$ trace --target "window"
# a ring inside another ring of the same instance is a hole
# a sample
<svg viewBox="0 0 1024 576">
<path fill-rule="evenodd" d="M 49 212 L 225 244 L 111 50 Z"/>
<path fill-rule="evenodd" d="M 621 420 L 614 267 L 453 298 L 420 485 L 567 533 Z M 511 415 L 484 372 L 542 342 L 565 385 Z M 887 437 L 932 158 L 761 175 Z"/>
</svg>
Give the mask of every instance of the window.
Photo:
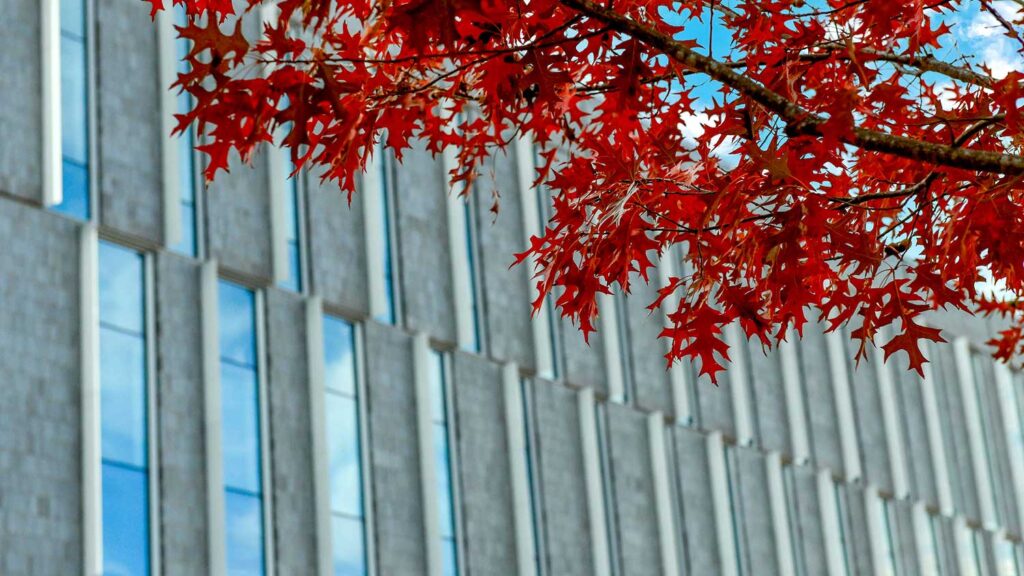
<svg viewBox="0 0 1024 576">
<path fill-rule="evenodd" d="M 533 186 L 536 175 L 536 168 L 541 161 L 537 147 L 524 139 L 516 140 L 517 172 L 523 211 L 524 232 L 528 239 L 533 236 L 542 236 L 550 216 L 552 201 L 550 192 L 544 185 Z M 537 375 L 543 378 L 554 379 L 559 377 L 561 370 L 559 356 L 559 318 L 555 303 L 555 294 L 548 294 L 532 321 Z M 529 284 L 531 299 L 538 297 L 537 279 L 531 277 Z M 533 258 L 529 262 L 530 273 L 534 273 Z"/>
<path fill-rule="evenodd" d="M 461 206 L 464 234 L 464 250 L 466 266 L 466 285 L 463 290 L 466 301 L 464 305 L 468 308 L 469 324 L 469 335 L 466 344 L 468 350 L 478 352 L 482 349 L 480 325 L 480 317 L 479 286 L 477 264 L 477 259 L 475 255 L 476 237 L 476 227 L 469 199 L 457 199 Z"/>
<path fill-rule="evenodd" d="M 529 381 L 521 379 L 519 383 L 521 394 L 523 418 L 523 437 L 524 459 L 526 466 L 526 476 L 528 488 L 529 506 L 529 522 L 533 547 L 533 560 L 536 576 L 544 574 L 543 564 L 544 550 L 543 526 L 540 522 L 542 515 L 542 506 L 538 492 L 539 480 L 537 457 L 533 443 L 535 425 L 532 407 L 532 397 L 530 393 Z"/>
<path fill-rule="evenodd" d="M 394 219 L 394 191 L 393 182 L 390 176 L 390 164 L 386 158 L 382 147 L 378 146 L 375 152 L 375 156 L 367 165 L 363 181 L 365 189 L 364 204 L 364 214 L 366 227 L 370 292 L 371 315 L 378 321 L 390 324 L 396 324 L 401 314 L 396 290 L 398 276 L 397 261 L 397 234 L 392 223 Z"/>
<path fill-rule="evenodd" d="M 148 386 L 145 277 L 143 255 L 107 242 L 100 242 L 98 255 L 99 269 L 100 405 L 102 460 L 103 573 L 140 576 L 150 574 L 150 558 L 148 408 Z"/>
<path fill-rule="evenodd" d="M 920 574 L 924 576 L 938 576 L 941 572 L 939 557 L 939 548 L 935 531 L 934 518 L 929 515 L 923 502 L 919 502 L 912 508 L 912 515 Z"/>
<path fill-rule="evenodd" d="M 439 514 L 438 519 L 441 542 L 442 574 L 446 576 L 457 576 L 459 572 L 457 526 L 455 511 L 455 491 L 454 480 L 455 474 L 450 444 L 451 433 L 449 427 L 448 384 L 443 353 L 430 351 L 429 388 L 431 412 L 431 423 L 436 475 L 436 490 Z"/>
<path fill-rule="evenodd" d="M 323 323 L 323 335 L 325 366 L 324 379 L 328 466 L 330 494 L 333 575 L 338 576 L 361 576 L 367 574 L 366 528 L 363 498 L 364 492 L 361 446 L 360 419 L 356 364 L 354 328 L 350 323 L 325 315 Z"/>
<path fill-rule="evenodd" d="M 219 304 L 222 452 L 227 570 L 232 575 L 250 575 L 263 574 L 265 570 L 262 450 L 261 446 L 260 379 L 258 362 L 256 294 L 250 290 L 222 280 L 219 284 Z"/>
<path fill-rule="evenodd" d="M 303 288 L 303 272 L 301 242 L 301 219 L 302 209 L 297 177 L 291 175 L 296 170 L 290 155 L 286 150 L 276 150 L 283 164 L 282 173 L 286 179 L 284 185 L 285 199 L 285 238 L 287 257 L 287 277 L 280 286 L 299 293 Z"/>
<path fill-rule="evenodd" d="M 798 504 L 799 500 L 794 469 L 792 466 L 785 466 L 783 470 L 784 487 L 786 500 L 789 537 L 792 548 L 792 555 L 796 576 L 805 576 L 806 572 L 803 560 L 803 540 L 801 535 L 799 509 Z"/>
<path fill-rule="evenodd" d="M 605 529 L 611 569 L 610 574 L 617 575 L 621 573 L 621 554 L 618 548 L 617 536 L 618 532 L 616 507 L 616 497 L 611 466 L 611 457 L 608 439 L 607 411 L 605 406 L 598 403 L 595 407 L 595 419 L 601 482 L 602 486 L 603 505 Z"/>
<path fill-rule="evenodd" d="M 973 371 L 973 391 L 984 455 L 984 474 L 987 478 L 989 492 L 989 501 L 992 514 L 992 520 L 997 526 L 1002 524 L 1002 515 L 1001 506 L 995 505 L 1000 499 L 1001 488 L 997 480 L 996 460 L 997 454 L 995 444 L 995 438 L 992 419 L 994 415 L 988 413 L 989 402 L 986 401 L 987 392 L 985 388 L 994 385 L 990 370 L 991 364 L 986 365 L 986 361 L 977 354 L 971 354 L 970 358 Z"/>
<path fill-rule="evenodd" d="M 195 132 L 192 126 L 177 138 L 178 154 L 178 181 L 180 188 L 179 206 L 181 235 L 176 245 L 172 247 L 174 251 L 194 257 L 198 255 L 197 212 L 197 203 L 198 175 L 196 169 L 196 158 L 194 149 L 196 144 Z M 192 47 L 188 39 L 176 37 L 175 42 L 177 60 L 176 64 L 178 73 L 187 73 L 190 66 L 183 60 Z M 177 95 L 176 113 L 185 114 L 192 110 L 193 105 L 192 96 L 185 91 Z M 174 22 L 178 26 L 185 26 L 187 17 L 183 5 L 173 5 Z"/>
<path fill-rule="evenodd" d="M 742 576 L 745 570 L 742 551 L 741 528 L 741 513 L 738 509 L 738 493 L 739 487 L 736 472 L 736 459 L 735 448 L 731 446 L 724 446 L 724 459 L 725 469 L 728 486 L 728 501 L 731 524 L 731 534 L 733 553 L 736 559 L 736 575 Z"/>
<path fill-rule="evenodd" d="M 86 0 L 60 0 L 60 90 L 61 98 L 62 202 L 52 207 L 56 211 L 84 220 L 90 218 L 90 187 L 89 164 L 90 160 L 89 131 L 89 77 L 87 31 L 87 11 Z"/>
</svg>

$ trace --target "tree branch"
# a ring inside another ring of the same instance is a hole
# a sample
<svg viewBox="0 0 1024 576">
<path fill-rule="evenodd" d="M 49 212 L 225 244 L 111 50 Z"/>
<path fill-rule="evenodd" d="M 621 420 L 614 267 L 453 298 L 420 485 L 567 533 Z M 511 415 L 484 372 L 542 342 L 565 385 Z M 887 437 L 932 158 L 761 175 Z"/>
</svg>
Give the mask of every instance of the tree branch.
<svg viewBox="0 0 1024 576">
<path fill-rule="evenodd" d="M 562 4 L 607 24 L 611 28 L 642 42 L 689 68 L 699 71 L 741 93 L 788 122 L 791 135 L 821 136 L 820 129 L 825 120 L 747 76 L 736 72 L 729 65 L 701 54 L 648 25 L 634 20 L 614 10 L 598 4 L 591 0 L 559 0 Z M 947 167 L 975 171 L 1010 174 L 1024 174 L 1024 157 L 988 151 L 959 148 L 861 128 L 854 127 L 851 135 L 844 139 L 845 143 L 864 149 Z"/>
</svg>

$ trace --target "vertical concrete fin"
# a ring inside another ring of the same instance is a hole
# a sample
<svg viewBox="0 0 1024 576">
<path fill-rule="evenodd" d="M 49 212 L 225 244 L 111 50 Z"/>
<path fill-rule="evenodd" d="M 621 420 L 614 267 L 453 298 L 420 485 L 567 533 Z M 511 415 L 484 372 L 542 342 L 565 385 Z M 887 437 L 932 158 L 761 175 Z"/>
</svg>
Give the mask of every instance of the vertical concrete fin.
<svg viewBox="0 0 1024 576">
<path fill-rule="evenodd" d="M 430 349 L 427 335 L 420 331 L 412 338 L 417 421 L 424 521 L 424 533 L 427 561 L 427 576 L 441 576 L 443 567 L 441 555 L 439 524 L 440 512 L 436 494 L 437 474 L 434 456 L 433 431 L 431 413 L 430 380 Z"/>
<path fill-rule="evenodd" d="M 665 422 L 662 413 L 654 412 L 648 415 L 648 435 L 656 511 L 658 524 L 659 544 L 663 576 L 677 576 L 679 572 L 679 556 L 677 548 L 678 541 L 674 519 L 675 508 L 672 500 L 670 474 L 668 465 L 665 438 Z"/>
<path fill-rule="evenodd" d="M 160 93 L 161 125 L 162 195 L 163 229 L 164 246 L 176 246 L 182 238 L 180 203 L 180 192 L 182 184 L 180 180 L 180 148 L 171 133 L 177 124 L 174 116 L 178 111 L 178 95 L 170 87 L 177 77 L 176 65 L 178 58 L 176 35 L 174 28 L 174 9 L 170 9 L 158 11 L 156 16 L 158 51 L 158 77 Z"/>
<path fill-rule="evenodd" d="M 610 552 L 608 548 L 608 537 L 605 516 L 604 493 L 595 415 L 595 402 L 592 388 L 588 387 L 578 392 L 578 405 L 584 467 L 589 523 L 595 576 L 610 576 L 611 568 Z"/>
<path fill-rule="evenodd" d="M 63 200 L 62 163 L 62 137 L 60 19 L 60 0 L 41 0 L 41 30 L 42 82 L 42 196 L 43 206 L 52 206 L 60 204 Z"/>
<path fill-rule="evenodd" d="M 101 394 L 99 351 L 99 313 L 98 240 L 96 228 L 87 223 L 80 230 L 80 321 L 81 389 L 83 525 L 83 573 L 87 576 L 101 576 L 103 572 L 103 560 L 102 537 L 103 529 L 102 506 L 102 471 L 101 467 L 102 449 L 100 414 Z"/>
<path fill-rule="evenodd" d="M 203 264 L 200 274 L 200 293 L 201 297 L 204 395 L 204 429 L 206 456 L 207 513 L 208 517 L 208 552 L 210 567 L 210 576 L 224 576 L 226 571 L 225 528 L 221 434 L 221 400 L 219 360 L 220 354 L 219 336 L 218 269 L 216 260 L 209 260 Z"/>
</svg>

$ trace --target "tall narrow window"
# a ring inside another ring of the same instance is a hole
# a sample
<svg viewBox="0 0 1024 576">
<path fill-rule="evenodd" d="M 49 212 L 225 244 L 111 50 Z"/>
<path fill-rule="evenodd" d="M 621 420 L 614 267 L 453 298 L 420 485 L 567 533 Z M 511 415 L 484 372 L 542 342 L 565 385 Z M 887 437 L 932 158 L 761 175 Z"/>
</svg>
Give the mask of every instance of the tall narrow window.
<svg viewBox="0 0 1024 576">
<path fill-rule="evenodd" d="M 323 321 L 323 335 L 325 366 L 325 405 L 331 510 L 332 560 L 334 576 L 361 576 L 367 574 L 365 513 L 363 499 L 364 492 L 361 445 L 359 402 L 356 365 L 354 330 L 351 323 L 326 315 Z"/>
<path fill-rule="evenodd" d="M 607 545 L 609 554 L 612 576 L 616 576 L 621 573 L 621 554 L 617 544 L 618 526 L 617 528 L 616 498 L 611 465 L 611 455 L 608 439 L 607 408 L 602 404 L 597 404 L 595 416 L 596 430 L 604 503 L 604 516 L 603 520 L 606 526 Z"/>
<path fill-rule="evenodd" d="M 519 383 L 521 394 L 523 418 L 523 440 L 524 458 L 526 465 L 526 477 L 528 486 L 529 508 L 529 515 L 533 548 L 533 562 L 536 576 L 544 574 L 543 566 L 544 550 L 543 526 L 540 522 L 542 515 L 541 504 L 538 492 L 539 484 L 539 478 L 537 456 L 533 441 L 535 425 L 529 382 L 522 378 Z"/>
<path fill-rule="evenodd" d="M 431 418 L 436 477 L 436 491 L 439 513 L 438 517 L 441 542 L 442 572 L 443 576 L 457 576 L 459 572 L 457 526 L 455 511 L 455 487 L 453 479 L 455 476 L 450 444 L 451 434 L 449 425 L 448 382 L 443 353 L 431 350 L 429 372 L 429 388 L 431 408 Z"/>
<path fill-rule="evenodd" d="M 801 535 L 799 507 L 799 493 L 797 489 L 794 469 L 791 465 L 783 468 L 783 475 L 789 535 L 789 540 L 792 546 L 792 556 L 796 576 L 805 576 L 806 570 L 804 565 L 803 544 L 803 539 Z"/>
<path fill-rule="evenodd" d="M 469 336 L 467 342 L 469 350 L 478 352 L 482 349 L 480 323 L 481 314 L 480 306 L 477 258 L 475 253 L 476 239 L 476 227 L 475 220 L 468 197 L 462 204 L 461 210 L 463 214 L 464 230 L 464 246 L 467 274 L 465 290 L 469 312 Z"/>
<path fill-rule="evenodd" d="M 278 150 L 279 155 L 283 164 L 282 173 L 286 179 L 284 183 L 285 201 L 285 240 L 287 256 L 287 278 L 280 284 L 285 288 L 299 293 L 303 288 L 303 272 L 301 242 L 301 219 L 302 209 L 297 177 L 292 175 L 295 170 L 290 154 L 284 150 Z"/>
<path fill-rule="evenodd" d="M 390 324 L 395 324 L 400 316 L 397 288 L 398 283 L 396 230 L 393 225 L 395 197 L 393 180 L 390 176 L 390 165 L 384 153 L 383 147 L 378 145 L 373 156 L 367 165 L 363 180 L 365 194 L 364 199 L 364 218 L 366 230 L 368 279 L 370 287 L 370 311 L 374 319 Z"/>
<path fill-rule="evenodd" d="M 196 169 L 196 158 L 194 149 L 196 145 L 195 130 L 191 126 L 177 138 L 178 154 L 178 171 L 180 226 L 180 238 L 172 250 L 193 257 L 198 255 L 197 212 L 197 193 L 199 178 Z M 191 48 L 191 42 L 185 38 L 175 38 L 178 73 L 186 73 L 190 70 L 185 58 Z M 184 91 L 177 95 L 176 110 L 177 114 L 185 114 L 193 109 L 192 95 Z M 186 26 L 187 16 L 183 5 L 173 5 L 174 21 L 177 26 Z"/>
<path fill-rule="evenodd" d="M 986 367 L 986 361 L 979 354 L 971 354 L 971 363 L 973 371 L 974 394 L 977 408 L 986 469 L 988 484 L 993 502 L 992 508 L 993 520 L 997 526 L 1003 524 L 1001 507 L 993 503 L 1001 501 L 1001 487 L 998 481 L 999 475 L 996 469 L 996 463 L 997 453 L 995 443 L 995 432 L 993 428 L 993 420 L 994 414 L 990 414 L 988 409 L 990 405 L 986 398 L 987 394 L 986 388 L 995 385 L 990 372 L 991 363 Z"/>
<path fill-rule="evenodd" d="M 150 573 L 149 471 L 148 456 L 146 303 L 143 257 L 139 253 L 102 241 L 99 245 L 100 360 L 103 532 L 102 536 L 104 573 L 140 576 Z"/>
<path fill-rule="evenodd" d="M 737 467 L 735 448 L 731 446 L 724 446 L 724 459 L 725 469 L 728 486 L 728 504 L 731 523 L 731 534 L 733 553 L 736 559 L 736 573 L 741 576 L 747 571 L 743 560 L 741 534 L 742 520 L 738 504 L 739 500 L 739 484 L 737 476 Z"/>
<path fill-rule="evenodd" d="M 89 165 L 90 157 L 89 134 L 89 101 L 88 32 L 86 0 L 60 0 L 60 64 L 62 175 L 62 201 L 52 208 L 57 211 L 84 220 L 90 218 L 90 186 Z"/>
<path fill-rule="evenodd" d="M 534 186 L 540 160 L 537 147 L 526 139 L 517 139 L 516 144 L 517 173 L 523 217 L 523 230 L 528 244 L 530 237 L 542 236 L 551 213 L 551 195 L 548 189 L 543 185 Z M 559 320 L 553 294 L 549 294 L 542 302 L 540 309 L 533 317 L 531 325 L 535 344 L 535 364 L 538 376 L 549 379 L 558 378 L 560 374 L 559 343 Z M 530 278 L 529 287 L 531 300 L 538 298 L 537 278 Z M 531 276 L 535 272 L 534 265 L 535 261 L 531 258 L 528 263 Z"/>
<path fill-rule="evenodd" d="M 265 571 L 263 488 L 259 369 L 256 327 L 257 318 L 255 293 L 225 280 L 219 283 L 219 306 L 222 445 L 226 557 L 228 574 L 262 575 Z"/>
<path fill-rule="evenodd" d="M 885 574 L 896 576 L 900 573 L 897 557 L 897 547 L 893 529 L 893 510 L 890 501 L 886 499 L 881 499 L 883 528 L 883 535 L 886 560 Z"/>
<path fill-rule="evenodd" d="M 843 491 L 840 485 L 833 481 L 833 486 L 838 529 L 838 534 L 842 552 L 842 562 L 846 575 L 851 573 L 849 556 L 851 544 L 849 540 L 849 523 L 850 519 L 847 500 Z"/>
</svg>

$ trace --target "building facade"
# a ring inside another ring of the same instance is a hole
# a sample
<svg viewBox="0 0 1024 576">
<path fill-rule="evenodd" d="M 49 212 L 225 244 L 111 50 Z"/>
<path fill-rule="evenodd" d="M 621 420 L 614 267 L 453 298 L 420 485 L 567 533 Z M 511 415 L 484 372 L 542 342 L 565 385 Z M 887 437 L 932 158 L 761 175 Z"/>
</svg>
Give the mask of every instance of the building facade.
<svg viewBox="0 0 1024 576">
<path fill-rule="evenodd" d="M 1024 575 L 1024 377 L 992 362 L 979 345 L 993 328 L 981 320 L 936 316 L 950 343 L 933 347 L 923 380 L 896 361 L 853 364 L 847 338 L 813 328 L 767 355 L 732 332 L 733 362 L 719 388 L 696 378 L 692 366 L 663 367 L 662 314 L 646 311 L 657 286 L 603 300 L 600 329 L 589 345 L 547 305 L 531 319 L 529 269 L 508 266 L 546 219 L 550 198 L 530 188 L 534 153 L 522 142 L 490 167 L 503 199 L 496 219 L 484 194 L 462 201 L 448 194 L 444 177 L 453 159 L 413 151 L 400 167 L 383 156 L 368 170 L 352 203 L 314 174 L 296 174 L 274 147 L 205 188 L 193 135 L 170 139 L 172 116 L 192 103 L 167 91 L 183 48 L 172 32 L 173 13 L 153 23 L 139 0 L 6 0 L 0 27 L 6 50 L 0 61 L 0 459 L 0 575 L 425 575 L 429 576 L 938 575 Z"/>
</svg>

